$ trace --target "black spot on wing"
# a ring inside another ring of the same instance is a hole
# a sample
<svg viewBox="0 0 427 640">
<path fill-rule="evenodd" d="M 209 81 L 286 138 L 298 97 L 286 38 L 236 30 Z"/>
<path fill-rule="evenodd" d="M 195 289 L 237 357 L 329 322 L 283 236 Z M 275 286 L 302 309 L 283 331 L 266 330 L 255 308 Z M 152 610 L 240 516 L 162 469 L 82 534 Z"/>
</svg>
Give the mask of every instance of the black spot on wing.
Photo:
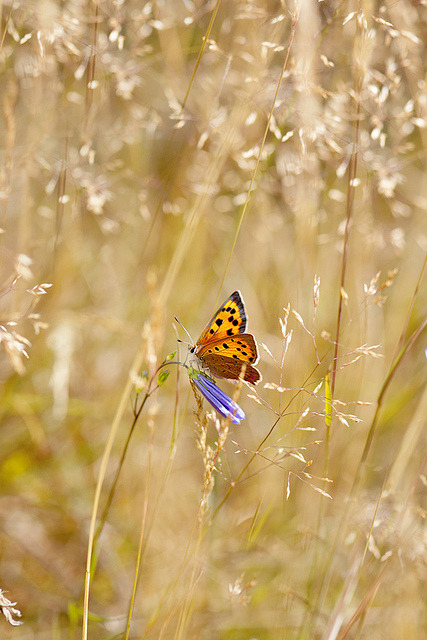
<svg viewBox="0 0 427 640">
<path fill-rule="evenodd" d="M 229 299 L 236 305 L 241 319 L 241 325 L 239 329 L 239 333 L 244 333 L 246 329 L 247 323 L 247 318 L 245 310 L 243 301 L 239 291 L 236 290 L 231 294 Z M 236 309 L 234 307 L 229 313 L 236 313 Z"/>
</svg>

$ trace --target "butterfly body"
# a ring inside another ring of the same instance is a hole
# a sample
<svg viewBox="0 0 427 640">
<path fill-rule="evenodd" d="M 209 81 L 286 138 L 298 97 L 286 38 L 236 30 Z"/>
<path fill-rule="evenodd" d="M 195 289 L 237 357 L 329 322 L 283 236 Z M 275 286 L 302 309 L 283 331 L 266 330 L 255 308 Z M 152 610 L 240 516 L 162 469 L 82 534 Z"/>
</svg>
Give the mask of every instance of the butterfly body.
<svg viewBox="0 0 427 640">
<path fill-rule="evenodd" d="M 252 334 L 246 333 L 247 317 L 242 297 L 239 291 L 235 291 L 230 295 L 213 316 L 195 345 L 191 346 L 189 350 L 205 368 L 217 377 L 236 380 L 242 375 L 247 382 L 256 383 L 261 379 L 261 374 L 253 365 L 257 363 L 259 357 L 256 341 Z"/>
</svg>

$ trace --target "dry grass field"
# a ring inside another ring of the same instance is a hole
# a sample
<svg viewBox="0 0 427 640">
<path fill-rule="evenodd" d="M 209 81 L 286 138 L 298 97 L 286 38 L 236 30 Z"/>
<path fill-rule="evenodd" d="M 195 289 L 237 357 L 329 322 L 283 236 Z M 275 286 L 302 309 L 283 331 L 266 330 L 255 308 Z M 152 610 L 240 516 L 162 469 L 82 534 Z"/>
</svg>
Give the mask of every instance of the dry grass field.
<svg viewBox="0 0 427 640">
<path fill-rule="evenodd" d="M 0 168 L 1 262 L 0 595 L 2 640 L 345 640 L 423 640 L 426 636 L 426 314 L 426 190 L 427 100 L 425 67 L 426 7 L 422 0 L 366 2 L 257 0 L 0 0 Z M 217 379 L 218 386 L 238 403 L 247 416 L 239 425 L 220 417 L 192 387 L 185 367 L 188 337 L 175 316 L 196 341 L 218 305 L 237 288 L 244 298 L 251 331 L 258 341 L 262 381 L 254 387 Z"/>
</svg>

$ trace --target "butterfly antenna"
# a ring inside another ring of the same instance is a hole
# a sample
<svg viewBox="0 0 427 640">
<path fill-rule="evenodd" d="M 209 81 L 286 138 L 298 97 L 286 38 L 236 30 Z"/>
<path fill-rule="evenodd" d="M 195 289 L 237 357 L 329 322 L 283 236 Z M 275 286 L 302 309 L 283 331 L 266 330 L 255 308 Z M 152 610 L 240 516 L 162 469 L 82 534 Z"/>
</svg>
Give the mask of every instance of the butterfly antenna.
<svg viewBox="0 0 427 640">
<path fill-rule="evenodd" d="M 174 318 L 176 321 L 186 333 L 190 340 L 190 344 L 192 345 L 194 344 L 192 340 L 191 336 L 187 330 L 184 326 L 175 315 Z M 179 340 L 177 341 L 182 343 L 183 341 L 178 339 Z M 184 344 L 189 344 L 187 343 L 186 343 Z"/>
</svg>

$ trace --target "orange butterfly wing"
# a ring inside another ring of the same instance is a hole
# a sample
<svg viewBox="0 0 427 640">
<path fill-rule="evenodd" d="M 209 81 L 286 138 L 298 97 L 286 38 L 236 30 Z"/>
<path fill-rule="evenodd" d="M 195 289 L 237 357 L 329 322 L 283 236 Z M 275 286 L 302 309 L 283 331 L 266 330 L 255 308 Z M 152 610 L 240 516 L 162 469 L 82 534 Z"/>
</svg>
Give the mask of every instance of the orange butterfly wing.
<svg viewBox="0 0 427 640">
<path fill-rule="evenodd" d="M 256 343 L 252 334 L 237 334 L 236 336 L 226 337 L 222 339 L 207 343 L 201 346 L 196 350 L 196 354 L 199 358 L 203 358 L 209 354 L 215 355 L 219 353 L 224 356 L 250 363 L 256 363 L 258 359 L 258 352 Z"/>
<path fill-rule="evenodd" d="M 207 366 L 211 373 L 217 377 L 235 380 L 239 379 L 243 374 L 243 366 L 246 365 L 245 367 L 244 380 L 255 385 L 261 378 L 261 374 L 256 368 L 240 360 L 235 360 L 229 357 L 220 355 L 209 355 L 203 359 L 203 363 Z"/>
<path fill-rule="evenodd" d="M 234 291 L 217 311 L 209 322 L 201 336 L 192 350 L 204 365 L 216 376 L 231 379 L 238 379 L 241 374 L 243 365 L 246 365 L 245 369 L 244 378 L 247 382 L 256 383 L 261 379 L 261 373 L 253 366 L 258 360 L 258 352 L 255 339 L 252 334 L 245 334 L 247 318 L 242 298 L 239 291 Z"/>
<path fill-rule="evenodd" d="M 197 348 L 209 342 L 216 341 L 236 334 L 245 332 L 247 323 L 247 318 L 242 298 L 239 291 L 234 291 L 215 313 L 209 322 L 196 344 Z"/>
</svg>

